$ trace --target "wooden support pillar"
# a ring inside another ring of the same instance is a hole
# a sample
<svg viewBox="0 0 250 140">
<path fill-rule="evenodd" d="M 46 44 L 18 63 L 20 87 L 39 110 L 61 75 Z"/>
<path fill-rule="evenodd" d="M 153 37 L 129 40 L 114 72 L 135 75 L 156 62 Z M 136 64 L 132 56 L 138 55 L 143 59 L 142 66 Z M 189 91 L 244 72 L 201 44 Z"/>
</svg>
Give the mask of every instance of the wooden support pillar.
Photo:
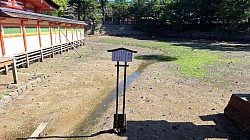
<svg viewBox="0 0 250 140">
<path fill-rule="evenodd" d="M 42 21 L 37 21 L 37 29 L 39 41 L 40 48 L 42 48 L 41 34 L 40 23 Z"/>
<path fill-rule="evenodd" d="M 55 57 L 54 56 L 54 50 L 53 45 L 52 32 L 52 23 L 49 23 L 50 36 L 51 46 L 51 51 L 52 55 L 51 53 L 51 58 Z"/>
<path fill-rule="evenodd" d="M 29 55 L 30 54 L 26 53 L 26 68 L 30 67 L 29 66 Z"/>
<path fill-rule="evenodd" d="M 11 65 L 12 67 L 13 74 L 14 84 L 17 84 L 18 82 L 17 71 L 16 66 L 16 62 L 15 58 L 1 57 L 0 58 L 0 67 Z"/>
<path fill-rule="evenodd" d="M 12 66 L 13 80 L 14 78 L 14 84 L 18 84 L 18 77 L 17 72 L 16 61 L 14 57 L 13 61 Z"/>
<path fill-rule="evenodd" d="M 8 65 L 6 65 L 4 66 L 5 70 L 5 74 L 7 75 L 9 71 L 9 69 Z"/>
<path fill-rule="evenodd" d="M 1 23 L 1 20 L 0 23 L 0 38 L 1 48 L 3 58 L 5 55 L 5 50 L 3 36 L 3 27 Z M 3 66 L 5 67 L 5 74 L 7 75 L 9 70 L 8 65 Z"/>
<path fill-rule="evenodd" d="M 23 40 L 25 53 L 26 52 L 28 51 L 27 48 L 26 36 L 25 25 L 24 26 L 24 21 L 28 21 L 26 20 L 21 20 L 21 25 Z"/>
<path fill-rule="evenodd" d="M 0 38 L 1 48 L 3 58 L 5 55 L 5 50 L 3 36 L 3 27 L 1 23 L 1 20 L 0 23 Z"/>
<path fill-rule="evenodd" d="M 43 62 L 43 58 L 44 60 L 43 56 L 42 43 L 41 39 L 41 35 L 40 22 L 43 22 L 41 21 L 37 21 L 37 29 L 39 41 L 40 49 L 41 49 L 40 54 L 41 52 L 41 57 L 40 62 Z"/>
<path fill-rule="evenodd" d="M 73 35 L 74 37 L 73 25 L 71 23 L 71 29 L 72 39 L 72 43 L 70 44 L 73 45 L 73 46 L 71 46 L 72 48 L 73 49 L 74 49 L 74 38 Z"/>
<path fill-rule="evenodd" d="M 61 31 L 60 24 L 58 24 L 58 30 L 59 34 L 57 35 L 59 35 L 60 49 L 60 53 L 62 56 L 62 50 L 63 52 L 62 47 L 61 35 Z"/>
<path fill-rule="evenodd" d="M 69 51 L 69 44 L 68 35 L 67 28 L 67 24 L 65 25 L 66 33 L 66 41 L 67 47 L 66 51 Z"/>
<path fill-rule="evenodd" d="M 49 25 L 50 37 L 51 46 L 53 46 L 52 31 L 52 26 L 50 22 Z"/>
<path fill-rule="evenodd" d="M 21 24 L 22 34 L 23 37 L 24 49 L 26 53 L 26 68 L 30 67 L 29 66 L 29 57 L 27 51 L 28 51 L 27 47 L 26 34 L 24 22 L 29 20 L 21 20 Z"/>
<path fill-rule="evenodd" d="M 77 42 L 76 40 L 77 44 L 76 43 L 77 47 L 76 45 L 77 48 L 79 46 L 78 41 L 79 43 L 78 36 L 78 27 L 76 25 L 76 38 Z"/>
<path fill-rule="evenodd" d="M 51 46 L 51 51 L 52 55 L 51 53 L 51 58 L 54 58 L 54 48 L 55 47 Z"/>
<path fill-rule="evenodd" d="M 40 51 L 41 57 L 40 62 L 43 62 L 44 61 L 43 50 L 44 49 L 40 49 Z"/>
<path fill-rule="evenodd" d="M 81 34 L 82 40 L 81 38 L 82 42 L 82 46 L 84 46 L 84 25 L 82 25 Z"/>
</svg>

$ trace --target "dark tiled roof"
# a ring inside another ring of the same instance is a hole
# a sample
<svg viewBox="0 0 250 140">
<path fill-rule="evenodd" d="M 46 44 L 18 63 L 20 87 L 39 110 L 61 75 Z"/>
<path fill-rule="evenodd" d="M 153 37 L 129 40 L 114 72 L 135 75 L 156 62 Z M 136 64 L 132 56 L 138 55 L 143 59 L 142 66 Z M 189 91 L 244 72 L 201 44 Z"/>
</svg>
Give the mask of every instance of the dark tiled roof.
<svg viewBox="0 0 250 140">
<path fill-rule="evenodd" d="M 84 21 L 79 21 L 66 18 L 64 18 L 52 16 L 41 14 L 30 12 L 18 10 L 7 8 L 0 7 L 0 16 L 3 17 L 7 17 L 20 18 L 27 19 L 42 20 L 54 22 L 60 22 L 76 24 L 87 25 Z"/>
</svg>

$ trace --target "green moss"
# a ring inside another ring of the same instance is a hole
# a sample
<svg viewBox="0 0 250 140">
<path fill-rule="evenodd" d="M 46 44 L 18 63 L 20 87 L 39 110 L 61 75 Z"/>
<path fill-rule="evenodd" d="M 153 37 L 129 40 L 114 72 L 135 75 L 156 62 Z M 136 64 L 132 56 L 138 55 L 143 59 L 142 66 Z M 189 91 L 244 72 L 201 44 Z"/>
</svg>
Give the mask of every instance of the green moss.
<svg viewBox="0 0 250 140">
<path fill-rule="evenodd" d="M 202 78 L 208 74 L 208 70 L 204 66 L 211 65 L 212 65 L 220 63 L 232 61 L 233 60 L 228 60 L 225 58 L 219 55 L 220 54 L 216 51 L 211 51 L 207 49 L 199 49 L 195 49 L 189 46 L 180 45 L 176 42 L 164 42 L 149 40 L 142 40 L 127 38 L 104 38 L 101 41 L 108 43 L 116 44 L 120 43 L 128 46 L 130 45 L 149 48 L 161 50 L 167 53 L 163 54 L 176 59 L 175 61 L 171 61 L 170 63 L 174 63 L 179 65 L 180 67 L 176 70 L 185 76 L 197 78 Z M 195 45 L 199 45 L 202 48 L 202 47 L 206 48 L 217 47 L 215 46 L 210 46 L 207 44 L 199 43 Z"/>
<path fill-rule="evenodd" d="M 0 95 L 0 99 L 5 96 L 10 94 L 11 90 L 7 89 L 8 90 L 4 90 Z"/>
</svg>

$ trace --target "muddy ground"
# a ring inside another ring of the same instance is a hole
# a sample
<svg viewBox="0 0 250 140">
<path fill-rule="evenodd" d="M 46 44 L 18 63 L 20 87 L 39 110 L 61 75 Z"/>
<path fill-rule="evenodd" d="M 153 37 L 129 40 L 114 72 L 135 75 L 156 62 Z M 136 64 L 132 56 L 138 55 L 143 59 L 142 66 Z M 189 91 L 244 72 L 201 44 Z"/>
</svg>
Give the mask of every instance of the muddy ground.
<svg viewBox="0 0 250 140">
<path fill-rule="evenodd" d="M 113 101 L 109 104 L 102 105 L 103 100 L 110 96 L 112 89 L 115 88 L 116 76 L 115 62 L 111 62 L 111 55 L 106 50 L 125 46 L 121 44 L 112 44 L 99 42 L 97 37 L 88 37 L 86 45 L 76 50 L 83 56 L 79 57 L 75 51 L 65 52 L 62 56 L 58 55 L 52 59 L 46 59 L 44 63 L 34 63 L 27 69 L 19 69 L 20 81 L 28 81 L 33 75 L 44 74 L 50 77 L 38 86 L 24 93 L 0 109 L 0 139 L 9 140 L 20 138 L 29 137 L 39 124 L 43 122 L 49 122 L 43 134 L 44 139 L 48 138 L 53 139 L 80 139 L 84 138 L 89 139 L 139 139 L 143 140 L 148 139 L 204 139 L 208 138 L 229 139 L 248 139 L 223 116 L 223 111 L 233 93 L 250 93 L 250 56 L 249 51 L 220 51 L 221 55 L 230 58 L 244 59 L 244 63 L 222 63 L 207 67 L 211 74 L 216 73 L 221 76 L 214 77 L 206 81 L 199 79 L 186 77 L 175 71 L 179 66 L 168 61 L 163 62 L 147 63 L 146 61 L 134 59 L 133 63 L 129 63 L 128 74 L 129 75 L 136 71 L 142 74 L 127 88 L 127 104 L 126 108 L 127 120 L 127 132 L 120 135 L 113 134 L 109 131 L 113 126 L 113 115 L 115 111 L 115 102 Z M 137 46 L 129 46 L 129 49 L 138 50 L 137 55 L 161 54 L 164 52 L 147 48 L 141 48 Z M 0 77 L 11 81 L 11 76 Z M 95 112 L 99 109 L 98 113 Z"/>
</svg>

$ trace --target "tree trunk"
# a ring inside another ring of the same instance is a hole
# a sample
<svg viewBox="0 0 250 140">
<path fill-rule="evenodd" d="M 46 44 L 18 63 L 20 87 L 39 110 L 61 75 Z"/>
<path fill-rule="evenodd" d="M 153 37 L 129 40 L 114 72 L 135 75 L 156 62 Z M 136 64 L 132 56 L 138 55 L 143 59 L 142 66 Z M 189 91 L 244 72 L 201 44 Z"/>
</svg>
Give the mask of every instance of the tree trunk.
<svg viewBox="0 0 250 140">
<path fill-rule="evenodd" d="M 78 18 L 76 19 L 80 20 L 80 0 L 77 0 L 77 16 Z"/>
</svg>

